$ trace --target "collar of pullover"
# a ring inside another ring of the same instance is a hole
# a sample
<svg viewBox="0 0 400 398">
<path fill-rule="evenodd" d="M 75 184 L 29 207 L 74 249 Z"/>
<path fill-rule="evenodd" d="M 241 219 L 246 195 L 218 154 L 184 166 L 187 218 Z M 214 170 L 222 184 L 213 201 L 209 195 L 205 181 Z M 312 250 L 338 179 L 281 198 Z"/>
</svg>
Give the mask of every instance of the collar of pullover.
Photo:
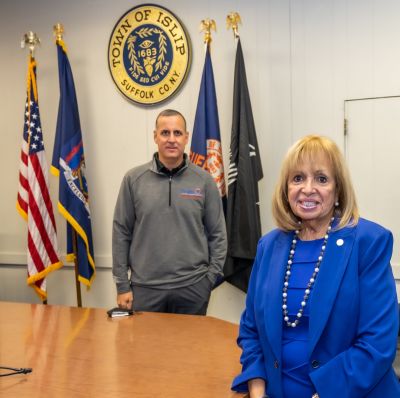
<svg viewBox="0 0 400 398">
<path fill-rule="evenodd" d="M 157 171 L 158 172 L 164 174 L 168 176 L 173 176 L 186 166 L 187 160 L 187 155 L 185 154 L 183 155 L 183 159 L 180 165 L 170 170 L 159 160 L 159 156 L 158 153 L 154 153 L 154 159 L 156 163 Z"/>
</svg>

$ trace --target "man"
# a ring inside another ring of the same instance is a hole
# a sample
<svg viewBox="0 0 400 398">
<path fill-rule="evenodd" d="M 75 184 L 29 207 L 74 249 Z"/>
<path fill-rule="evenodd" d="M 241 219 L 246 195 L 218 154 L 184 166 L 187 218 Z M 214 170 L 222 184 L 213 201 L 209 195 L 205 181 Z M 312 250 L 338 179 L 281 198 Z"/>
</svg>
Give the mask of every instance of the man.
<svg viewBox="0 0 400 398">
<path fill-rule="evenodd" d="M 112 246 L 113 254 L 113 275 L 117 290 L 117 303 L 119 307 L 143 311 L 166 312 L 205 315 L 211 291 L 217 279 L 221 277 L 227 249 L 226 232 L 222 204 L 216 184 L 208 172 L 190 163 L 184 151 L 190 134 L 186 131 L 186 121 L 182 114 L 174 110 L 164 110 L 157 116 L 154 134 L 154 140 L 158 148 L 151 162 L 128 171 L 122 182 L 114 213 Z"/>
</svg>

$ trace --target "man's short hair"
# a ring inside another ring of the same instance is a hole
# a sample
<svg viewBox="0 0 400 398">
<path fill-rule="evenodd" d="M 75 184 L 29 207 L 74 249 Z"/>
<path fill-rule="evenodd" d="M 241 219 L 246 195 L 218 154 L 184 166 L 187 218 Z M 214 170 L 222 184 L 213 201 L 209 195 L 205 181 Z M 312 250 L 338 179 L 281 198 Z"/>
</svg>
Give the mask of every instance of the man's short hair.
<svg viewBox="0 0 400 398">
<path fill-rule="evenodd" d="M 159 113 L 156 119 L 155 126 L 156 129 L 157 127 L 158 121 L 160 117 L 161 117 L 180 116 L 184 122 L 185 131 L 187 130 L 186 125 L 186 120 L 184 116 L 178 111 L 173 109 L 165 109 Z"/>
</svg>

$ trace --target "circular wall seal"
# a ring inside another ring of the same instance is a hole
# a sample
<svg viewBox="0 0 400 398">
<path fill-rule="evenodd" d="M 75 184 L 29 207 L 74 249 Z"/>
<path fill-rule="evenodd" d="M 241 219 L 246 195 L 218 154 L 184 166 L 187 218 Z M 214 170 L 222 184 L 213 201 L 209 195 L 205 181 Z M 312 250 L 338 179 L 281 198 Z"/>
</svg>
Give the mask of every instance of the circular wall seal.
<svg viewBox="0 0 400 398">
<path fill-rule="evenodd" d="M 189 71 L 191 62 L 191 49 L 189 36 L 180 20 L 167 9 L 153 4 L 143 4 L 131 9 L 123 15 L 115 25 L 110 38 L 108 50 L 108 58 L 109 68 L 114 82 L 121 93 L 127 98 L 138 104 L 147 105 L 152 105 L 160 103 L 176 93 L 185 81 Z"/>
</svg>

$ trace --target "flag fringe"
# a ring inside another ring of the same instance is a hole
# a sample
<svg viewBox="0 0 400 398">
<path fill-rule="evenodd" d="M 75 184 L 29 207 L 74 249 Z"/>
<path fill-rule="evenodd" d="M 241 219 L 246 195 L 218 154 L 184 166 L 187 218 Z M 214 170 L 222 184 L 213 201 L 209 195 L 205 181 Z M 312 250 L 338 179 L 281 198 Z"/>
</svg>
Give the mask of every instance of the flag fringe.
<svg viewBox="0 0 400 398">
<path fill-rule="evenodd" d="M 83 283 L 89 286 L 93 280 L 95 276 L 95 264 L 90 252 L 88 239 L 87 235 L 83 229 L 80 225 L 76 220 L 60 202 L 58 202 L 58 210 L 74 229 L 77 233 L 83 240 L 85 244 L 89 263 L 93 271 L 93 273 L 90 279 L 85 278 L 80 275 L 78 279 Z M 75 253 L 67 253 L 67 260 L 72 258 L 72 262 L 75 258 Z"/>
</svg>

